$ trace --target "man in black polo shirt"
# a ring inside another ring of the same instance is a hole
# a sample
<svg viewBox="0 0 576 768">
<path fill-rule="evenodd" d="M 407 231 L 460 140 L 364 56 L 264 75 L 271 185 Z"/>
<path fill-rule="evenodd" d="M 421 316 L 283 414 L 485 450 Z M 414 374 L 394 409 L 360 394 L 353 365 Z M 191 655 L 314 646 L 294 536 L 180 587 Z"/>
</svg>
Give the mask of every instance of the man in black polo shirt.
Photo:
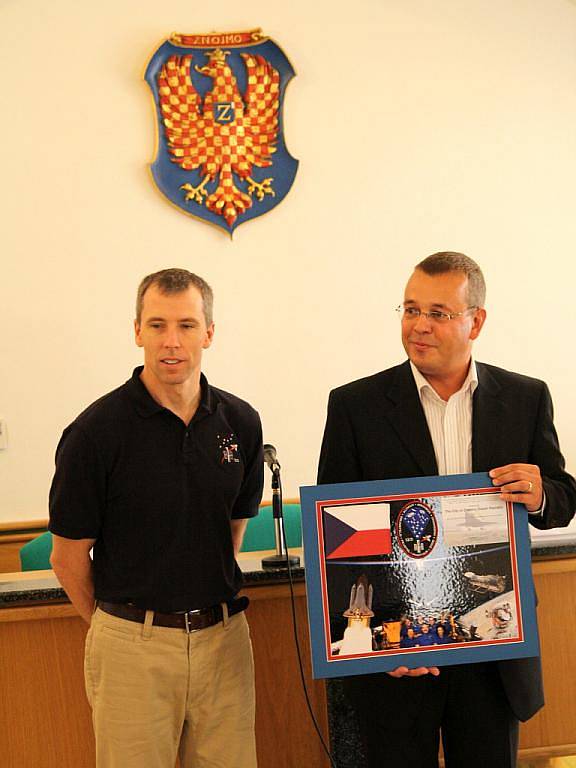
<svg viewBox="0 0 576 768">
<path fill-rule="evenodd" d="M 144 363 L 124 385 L 96 401 L 65 430 L 57 450 L 55 474 L 50 494 L 50 529 L 55 536 L 51 563 L 71 601 L 89 624 L 85 664 L 87 694 L 93 710 L 98 768 L 173 768 L 179 751 L 182 768 L 255 768 L 253 663 L 248 628 L 243 611 L 246 601 L 235 597 L 242 581 L 236 560 L 248 518 L 257 515 L 263 484 L 262 432 L 258 414 L 244 401 L 210 386 L 201 372 L 202 353 L 213 340 L 212 291 L 205 281 L 184 269 L 169 269 L 147 276 L 139 286 L 135 326 L 137 345 L 144 349 Z"/>
</svg>

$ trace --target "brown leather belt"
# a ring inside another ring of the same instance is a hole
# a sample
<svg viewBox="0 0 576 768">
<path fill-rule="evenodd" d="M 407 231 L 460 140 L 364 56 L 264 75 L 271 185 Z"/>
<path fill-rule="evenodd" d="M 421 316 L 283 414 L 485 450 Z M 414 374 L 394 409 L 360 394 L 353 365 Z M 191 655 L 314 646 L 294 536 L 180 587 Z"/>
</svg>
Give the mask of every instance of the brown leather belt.
<svg viewBox="0 0 576 768">
<path fill-rule="evenodd" d="M 223 621 L 223 611 L 221 605 L 216 605 L 211 607 L 179 613 L 168 613 L 154 612 L 152 625 L 157 626 L 182 629 L 189 633 L 198 631 Z M 104 612 L 133 622 L 144 623 L 146 610 L 130 604 L 121 604 L 111 603 L 99 600 L 96 605 Z M 247 597 L 243 596 L 228 603 L 228 616 L 232 616 L 246 609 L 249 601 Z"/>
</svg>

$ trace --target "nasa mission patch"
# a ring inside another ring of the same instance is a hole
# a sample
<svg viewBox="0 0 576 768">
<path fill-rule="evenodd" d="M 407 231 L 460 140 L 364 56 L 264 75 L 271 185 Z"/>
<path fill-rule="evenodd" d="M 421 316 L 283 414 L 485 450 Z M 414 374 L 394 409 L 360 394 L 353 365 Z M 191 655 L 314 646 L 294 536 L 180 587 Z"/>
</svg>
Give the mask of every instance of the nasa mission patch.
<svg viewBox="0 0 576 768">
<path fill-rule="evenodd" d="M 409 556 L 415 558 L 423 558 L 430 554 L 437 541 L 438 527 L 435 515 L 431 507 L 420 501 L 412 501 L 404 506 L 400 511 L 396 520 L 396 537 L 403 551 Z"/>
</svg>

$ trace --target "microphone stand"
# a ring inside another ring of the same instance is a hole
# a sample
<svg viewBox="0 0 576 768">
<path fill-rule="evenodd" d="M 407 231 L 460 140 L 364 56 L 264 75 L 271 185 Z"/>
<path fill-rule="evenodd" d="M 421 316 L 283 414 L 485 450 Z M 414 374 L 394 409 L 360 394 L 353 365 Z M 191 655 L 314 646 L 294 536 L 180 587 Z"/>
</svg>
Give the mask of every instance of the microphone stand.
<svg viewBox="0 0 576 768">
<path fill-rule="evenodd" d="M 275 531 L 276 551 L 275 555 L 267 556 L 262 559 L 262 568 L 286 568 L 297 567 L 300 563 L 300 558 L 295 555 L 288 555 L 284 533 L 284 526 L 282 492 L 279 463 L 275 463 L 271 466 L 272 476 L 272 505 Z"/>
</svg>

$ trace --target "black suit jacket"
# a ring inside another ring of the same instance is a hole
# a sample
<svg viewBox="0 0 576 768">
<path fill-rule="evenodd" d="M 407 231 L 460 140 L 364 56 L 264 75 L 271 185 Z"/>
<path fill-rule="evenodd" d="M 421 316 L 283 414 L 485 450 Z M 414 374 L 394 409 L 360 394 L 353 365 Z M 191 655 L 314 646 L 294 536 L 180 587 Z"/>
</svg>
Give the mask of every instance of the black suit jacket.
<svg viewBox="0 0 576 768">
<path fill-rule="evenodd" d="M 410 366 L 408 361 L 400 365 L 331 391 L 319 465 L 318 484 L 433 475 L 438 473 L 433 445 Z M 477 362 L 478 384 L 473 399 L 473 471 L 488 471 L 493 468 L 515 462 L 535 464 L 540 467 L 547 500 L 543 517 L 530 517 L 530 522 L 538 528 L 562 527 L 568 524 L 576 509 L 576 482 L 564 469 L 565 465 L 553 423 L 552 400 L 544 382 Z M 498 668 L 511 708 L 519 719 L 527 720 L 543 705 L 542 681 L 539 658 L 498 662 Z"/>
</svg>

